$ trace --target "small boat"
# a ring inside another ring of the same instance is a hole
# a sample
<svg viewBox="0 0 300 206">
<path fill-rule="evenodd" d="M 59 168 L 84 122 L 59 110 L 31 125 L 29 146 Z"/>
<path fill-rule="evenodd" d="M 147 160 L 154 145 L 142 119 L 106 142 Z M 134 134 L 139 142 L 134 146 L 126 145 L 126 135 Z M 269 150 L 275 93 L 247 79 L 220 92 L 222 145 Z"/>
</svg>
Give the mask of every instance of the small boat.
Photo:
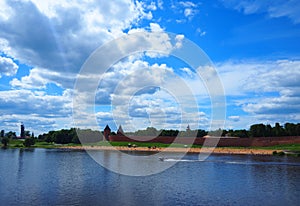
<svg viewBox="0 0 300 206">
<path fill-rule="evenodd" d="M 164 161 L 166 159 L 163 157 L 159 157 L 160 162 L 161 161 Z"/>
</svg>

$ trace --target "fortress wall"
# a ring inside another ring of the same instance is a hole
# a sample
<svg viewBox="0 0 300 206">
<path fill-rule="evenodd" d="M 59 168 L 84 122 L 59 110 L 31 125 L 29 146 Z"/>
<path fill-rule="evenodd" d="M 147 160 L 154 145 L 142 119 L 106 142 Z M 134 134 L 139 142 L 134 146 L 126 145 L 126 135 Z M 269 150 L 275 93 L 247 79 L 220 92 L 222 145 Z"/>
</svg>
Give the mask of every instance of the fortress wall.
<svg viewBox="0 0 300 206">
<path fill-rule="evenodd" d="M 220 147 L 226 147 L 231 146 L 238 147 L 261 146 L 272 146 L 280 144 L 287 144 L 300 143 L 300 136 L 291 136 L 287 137 L 267 137 L 245 138 L 229 138 L 231 137 L 222 138 L 219 140 L 218 145 Z M 194 138 L 188 137 L 169 137 L 165 136 L 153 137 L 147 137 L 139 136 L 131 137 L 131 138 L 121 134 L 116 134 L 118 135 L 110 135 L 109 138 L 110 141 L 125 142 L 153 142 L 169 144 L 174 143 L 186 144 L 190 144 L 203 145 L 203 144 L 206 139 L 211 139 L 209 138 L 196 138 L 194 142 L 193 141 Z M 215 141 L 212 139 L 211 137 L 212 141 Z"/>
</svg>

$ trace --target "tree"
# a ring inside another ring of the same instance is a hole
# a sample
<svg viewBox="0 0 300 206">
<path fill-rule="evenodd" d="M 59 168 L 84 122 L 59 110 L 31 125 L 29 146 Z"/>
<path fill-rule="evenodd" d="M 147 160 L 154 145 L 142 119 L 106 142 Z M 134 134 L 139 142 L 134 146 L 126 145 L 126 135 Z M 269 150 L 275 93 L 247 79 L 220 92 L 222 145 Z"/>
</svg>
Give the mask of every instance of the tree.
<svg viewBox="0 0 300 206">
<path fill-rule="evenodd" d="M 286 134 L 286 135 L 291 136 L 298 136 L 299 134 L 297 131 L 297 125 L 298 125 L 300 124 L 286 123 L 284 126 L 284 127 Z"/>
<path fill-rule="evenodd" d="M 207 132 L 205 130 L 199 129 L 197 131 L 197 137 L 203 137 L 207 135 Z"/>
<path fill-rule="evenodd" d="M 248 130 L 243 129 L 241 130 L 237 130 L 231 131 L 230 136 L 235 137 L 245 138 L 249 137 L 249 135 L 247 131 Z"/>
<path fill-rule="evenodd" d="M 253 124 L 255 125 L 251 125 L 250 130 L 251 136 L 254 137 L 264 137 L 266 132 L 266 129 L 264 124 Z"/>
<path fill-rule="evenodd" d="M 4 137 L 10 138 L 8 139 L 16 138 L 16 133 L 11 131 L 10 131 L 4 135 L 6 136 Z"/>
<path fill-rule="evenodd" d="M 276 137 L 283 136 L 285 135 L 285 132 L 283 128 L 279 123 L 275 123 L 275 127 L 273 129 L 273 133 L 272 131 L 273 135 L 274 136 L 278 136 Z"/>
<path fill-rule="evenodd" d="M 271 137 L 272 135 L 272 128 L 270 124 L 267 124 L 265 128 L 265 136 L 267 137 Z"/>
<path fill-rule="evenodd" d="M 5 134 L 5 132 L 6 131 L 2 130 L 1 131 L 0 137 L 3 138 Z"/>
<path fill-rule="evenodd" d="M 23 143 L 23 144 L 25 147 L 29 147 L 35 144 L 35 142 L 34 138 L 29 138 L 25 139 L 25 141 Z"/>
<path fill-rule="evenodd" d="M 25 137 L 30 137 L 31 135 L 30 136 L 30 131 L 25 131 Z"/>
<path fill-rule="evenodd" d="M 9 142 L 9 138 L 5 137 L 3 137 L 1 141 L 1 143 L 2 143 L 4 148 L 6 148 L 7 147 Z"/>
</svg>

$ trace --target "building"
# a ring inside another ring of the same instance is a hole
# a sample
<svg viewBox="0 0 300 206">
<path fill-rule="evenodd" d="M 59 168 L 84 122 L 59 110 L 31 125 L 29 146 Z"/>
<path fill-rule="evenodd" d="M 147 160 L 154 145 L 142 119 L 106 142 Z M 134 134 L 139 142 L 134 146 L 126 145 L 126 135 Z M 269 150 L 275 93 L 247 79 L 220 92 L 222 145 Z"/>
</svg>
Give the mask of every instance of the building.
<svg viewBox="0 0 300 206">
<path fill-rule="evenodd" d="M 104 133 L 103 133 L 106 140 L 109 141 L 109 137 L 111 133 L 111 130 L 109 126 L 107 124 L 104 130 Z"/>
<path fill-rule="evenodd" d="M 121 125 L 120 125 L 117 131 L 117 134 L 124 134 L 124 132 Z"/>
<path fill-rule="evenodd" d="M 21 129 L 20 134 L 20 138 L 25 138 L 25 127 L 23 123 L 21 121 L 20 131 Z"/>
</svg>

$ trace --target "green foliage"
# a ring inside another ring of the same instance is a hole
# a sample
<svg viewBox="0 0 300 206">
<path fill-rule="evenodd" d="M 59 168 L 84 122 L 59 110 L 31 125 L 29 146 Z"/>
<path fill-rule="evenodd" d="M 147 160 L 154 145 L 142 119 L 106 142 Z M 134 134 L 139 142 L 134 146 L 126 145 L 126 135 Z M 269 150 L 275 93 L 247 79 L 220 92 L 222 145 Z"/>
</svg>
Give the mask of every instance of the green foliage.
<svg viewBox="0 0 300 206">
<path fill-rule="evenodd" d="M 226 135 L 230 137 L 236 137 L 245 138 L 249 137 L 249 132 L 247 130 L 243 129 L 241 130 L 232 130 L 226 131 L 225 129 L 225 132 L 223 131 L 224 136 L 226 136 Z"/>
<path fill-rule="evenodd" d="M 273 127 L 270 125 L 259 124 L 255 124 L 250 127 L 250 135 L 253 137 L 271 137 L 290 136 L 299 136 L 300 134 L 300 123 L 296 124 L 290 123 L 286 123 L 283 128 L 279 123 L 275 123 L 275 126 Z"/>
<path fill-rule="evenodd" d="M 5 147 L 7 147 L 9 142 L 9 138 L 5 137 L 2 137 L 1 142 L 3 145 L 3 147 L 7 148 Z"/>
<path fill-rule="evenodd" d="M 292 123 L 286 123 L 284 126 L 284 127 L 286 134 L 286 135 L 291 136 L 299 136 L 300 134 L 300 123 L 296 124 Z"/>
<path fill-rule="evenodd" d="M 146 130 L 139 130 L 134 133 L 135 136 L 158 136 L 160 134 L 160 130 L 159 132 L 156 128 L 152 127 L 147 127 Z"/>
<path fill-rule="evenodd" d="M 23 144 L 25 147 L 30 147 L 34 145 L 35 143 L 35 139 L 33 138 L 29 138 L 25 139 L 25 140 Z"/>
<path fill-rule="evenodd" d="M 39 135 L 38 139 L 41 140 L 45 141 L 49 143 L 53 142 L 57 144 L 71 144 L 69 143 L 79 144 L 81 143 L 80 139 L 81 140 L 85 143 L 93 143 L 98 142 L 103 140 L 103 136 L 101 132 L 100 131 L 96 131 L 89 129 L 80 129 L 73 128 L 69 129 L 64 129 L 56 131 L 50 131 L 47 133 L 40 135 Z"/>
<path fill-rule="evenodd" d="M 31 136 L 30 131 L 25 131 L 25 137 L 30 137 Z"/>
<path fill-rule="evenodd" d="M 177 136 L 179 132 L 179 130 L 174 130 L 170 129 L 172 130 L 161 130 L 159 137 L 160 136 L 172 136 L 170 137 L 174 136 Z"/>
<path fill-rule="evenodd" d="M 16 133 L 11 131 L 9 131 L 9 132 L 5 134 L 5 138 L 6 136 L 7 138 L 12 139 L 16 138 Z"/>
</svg>

